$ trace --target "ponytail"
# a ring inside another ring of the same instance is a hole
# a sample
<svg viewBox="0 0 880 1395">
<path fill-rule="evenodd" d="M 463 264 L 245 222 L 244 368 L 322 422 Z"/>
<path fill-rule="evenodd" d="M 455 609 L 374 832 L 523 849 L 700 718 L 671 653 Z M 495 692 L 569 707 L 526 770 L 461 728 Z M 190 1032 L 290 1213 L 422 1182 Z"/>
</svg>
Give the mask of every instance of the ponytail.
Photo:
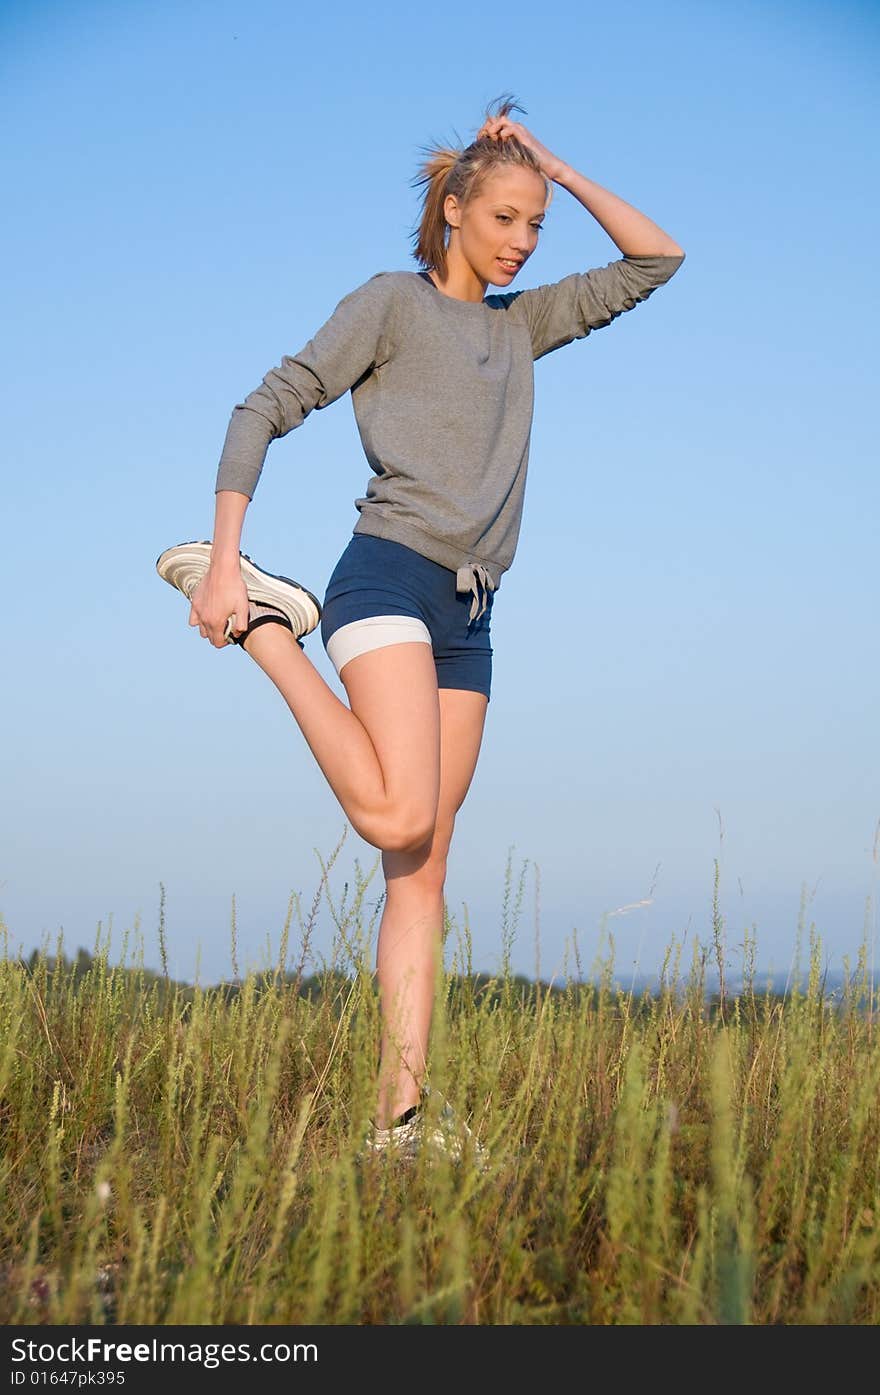
<svg viewBox="0 0 880 1395">
<path fill-rule="evenodd" d="M 547 192 L 546 208 L 552 199 L 552 185 L 546 178 L 535 153 L 512 135 L 499 142 L 485 136 L 462 148 L 440 144 L 422 148 L 425 157 L 413 182 L 414 187 L 424 186 L 421 216 L 417 230 L 412 235 L 414 246 L 413 257 L 423 269 L 435 269 L 443 280 L 446 275 L 447 227 L 444 209 L 446 197 L 453 194 L 463 206 L 478 193 L 488 175 L 496 169 L 513 165 L 532 169 L 544 179 Z M 514 109 L 525 113 L 525 109 L 509 94 L 497 99 L 498 109 L 493 112 L 491 103 L 486 109 L 484 118 L 506 116 Z"/>
</svg>

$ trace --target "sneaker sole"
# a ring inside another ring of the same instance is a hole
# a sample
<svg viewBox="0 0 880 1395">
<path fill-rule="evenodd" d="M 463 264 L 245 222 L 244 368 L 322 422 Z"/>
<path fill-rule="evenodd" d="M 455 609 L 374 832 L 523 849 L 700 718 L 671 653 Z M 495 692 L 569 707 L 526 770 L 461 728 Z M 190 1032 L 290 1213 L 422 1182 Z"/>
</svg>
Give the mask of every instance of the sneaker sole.
<svg viewBox="0 0 880 1395">
<path fill-rule="evenodd" d="M 249 600 L 277 607 L 291 620 L 295 637 L 300 638 L 312 632 L 320 623 L 322 608 L 319 599 L 294 579 L 268 573 L 254 563 L 247 554 L 240 553 L 241 569 Z M 205 541 L 192 541 L 169 548 L 157 558 L 156 567 L 161 578 L 190 598 L 180 583 L 182 571 L 187 577 L 200 570 L 203 577 L 211 561 L 212 543 Z"/>
</svg>

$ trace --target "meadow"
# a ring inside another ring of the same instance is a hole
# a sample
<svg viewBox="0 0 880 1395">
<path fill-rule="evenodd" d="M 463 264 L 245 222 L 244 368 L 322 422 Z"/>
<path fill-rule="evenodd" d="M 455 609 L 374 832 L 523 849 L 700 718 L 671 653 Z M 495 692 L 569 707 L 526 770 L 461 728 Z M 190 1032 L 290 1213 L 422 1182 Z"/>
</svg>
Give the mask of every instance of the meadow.
<svg viewBox="0 0 880 1395">
<path fill-rule="evenodd" d="M 654 991 L 635 994 L 615 982 L 613 952 L 592 977 L 584 976 L 575 947 L 563 981 L 548 985 L 512 974 L 509 959 L 524 890 L 508 872 L 502 911 L 502 967 L 493 977 L 472 972 L 470 934 L 447 919 L 445 963 L 437 981 L 429 1077 L 490 1150 L 489 1170 L 424 1153 L 411 1163 L 357 1158 L 374 1100 L 380 1013 L 372 966 L 381 900 L 370 909 L 360 868 L 338 904 L 328 893 L 328 868 L 307 915 L 292 897 L 273 968 L 239 975 L 232 916 L 233 980 L 205 988 L 168 978 L 163 901 L 158 919 L 163 973 L 146 970 L 137 930 L 111 964 L 109 935 L 99 925 L 93 951 L 66 957 L 61 938 L 22 959 L 5 949 L 0 964 L 0 1320 L 4 1324 L 876 1324 L 880 1319 L 880 1051 L 873 971 L 866 937 L 837 994 L 825 991 L 821 940 L 811 925 L 805 963 L 783 994 L 761 986 L 754 969 L 757 942 L 746 937 L 743 979 L 735 994 L 725 987 L 725 928 L 716 897 L 711 935 L 683 967 L 673 941 Z M 333 953 L 317 964 L 312 947 L 321 904 L 334 919 Z"/>
</svg>

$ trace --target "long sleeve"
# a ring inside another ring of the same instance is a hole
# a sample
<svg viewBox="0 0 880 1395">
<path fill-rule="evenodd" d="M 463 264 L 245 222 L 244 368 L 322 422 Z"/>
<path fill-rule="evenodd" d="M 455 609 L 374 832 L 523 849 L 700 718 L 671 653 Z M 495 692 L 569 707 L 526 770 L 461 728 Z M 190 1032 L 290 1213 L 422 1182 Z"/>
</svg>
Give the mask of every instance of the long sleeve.
<svg viewBox="0 0 880 1395">
<path fill-rule="evenodd" d="M 388 273 L 380 272 L 341 299 L 331 316 L 297 354 L 283 356 L 280 366 L 269 371 L 255 390 L 233 408 L 218 467 L 215 490 L 236 490 L 252 498 L 264 464 L 269 443 L 300 425 L 311 410 L 324 408 L 339 398 L 376 365 L 384 362 L 389 350 L 388 319 L 394 296 L 390 293 Z"/>
<path fill-rule="evenodd" d="M 511 303 L 508 313 L 524 317 L 528 324 L 535 359 L 609 324 L 615 318 L 645 299 L 658 287 L 670 279 L 684 261 L 683 255 L 637 256 L 625 255 L 603 267 L 569 275 L 557 282 L 520 292 Z"/>
</svg>

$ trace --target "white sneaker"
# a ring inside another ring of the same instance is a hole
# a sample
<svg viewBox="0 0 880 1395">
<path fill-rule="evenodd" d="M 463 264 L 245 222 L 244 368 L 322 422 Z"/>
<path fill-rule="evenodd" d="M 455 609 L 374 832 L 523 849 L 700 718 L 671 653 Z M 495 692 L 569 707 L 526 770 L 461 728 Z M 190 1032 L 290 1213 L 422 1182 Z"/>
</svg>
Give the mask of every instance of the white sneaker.
<svg viewBox="0 0 880 1395">
<path fill-rule="evenodd" d="M 358 1154 L 360 1160 L 368 1156 L 392 1156 L 406 1160 L 413 1160 L 417 1155 L 421 1146 L 424 1129 L 424 1120 L 420 1105 L 406 1111 L 393 1125 L 386 1128 L 379 1128 L 373 1123 Z"/>
<path fill-rule="evenodd" d="M 273 575 L 262 570 L 246 554 L 240 553 L 242 575 L 250 601 L 277 609 L 284 616 L 297 640 L 311 632 L 318 626 L 321 618 L 321 606 L 317 598 L 298 583 L 286 577 Z M 194 541 L 171 547 L 161 554 L 156 564 L 159 575 L 189 599 L 207 572 L 211 558 L 212 543 Z M 229 643 L 240 643 L 245 635 L 232 639 L 230 616 L 225 637 Z"/>
<path fill-rule="evenodd" d="M 479 1171 L 485 1172 L 489 1165 L 489 1153 L 466 1123 L 457 1115 L 448 1102 L 431 1089 L 425 1089 L 418 1105 L 407 1111 L 397 1123 L 385 1129 L 380 1129 L 373 1125 L 358 1156 L 392 1156 L 405 1160 L 413 1160 L 424 1148 L 448 1157 L 455 1162 L 460 1162 L 470 1154 Z M 430 1095 L 435 1096 L 441 1105 L 435 1118 L 427 1100 Z"/>
</svg>

